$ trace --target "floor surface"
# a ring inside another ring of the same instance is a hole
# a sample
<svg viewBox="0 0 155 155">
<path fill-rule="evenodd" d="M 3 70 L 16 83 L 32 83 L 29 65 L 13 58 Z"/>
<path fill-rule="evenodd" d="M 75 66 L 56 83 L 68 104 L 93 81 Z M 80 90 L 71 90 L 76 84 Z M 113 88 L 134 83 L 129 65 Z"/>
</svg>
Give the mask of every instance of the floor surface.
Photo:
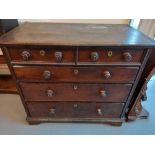
<svg viewBox="0 0 155 155">
<path fill-rule="evenodd" d="M 91 124 L 69 123 L 43 123 L 39 125 L 29 126 L 25 120 L 26 116 L 24 109 L 21 103 L 20 97 L 18 95 L 14 95 L 0 94 L 0 134 L 3 135 L 108 135 L 140 135 L 150 135 L 155 134 L 155 75 L 150 81 L 148 85 L 148 89 L 147 93 L 148 99 L 147 101 L 143 102 L 143 106 L 149 111 L 150 115 L 148 119 L 139 120 L 141 119 L 139 119 L 133 122 L 128 122 L 127 124 L 125 121 L 121 127 L 116 127 L 103 124 Z"/>
</svg>

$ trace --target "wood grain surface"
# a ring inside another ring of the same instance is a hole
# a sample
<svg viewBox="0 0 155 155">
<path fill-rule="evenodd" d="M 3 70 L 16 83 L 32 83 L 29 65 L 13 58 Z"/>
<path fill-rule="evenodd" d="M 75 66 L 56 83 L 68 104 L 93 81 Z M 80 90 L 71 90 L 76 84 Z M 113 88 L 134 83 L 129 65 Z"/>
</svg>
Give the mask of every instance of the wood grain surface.
<svg viewBox="0 0 155 155">
<path fill-rule="evenodd" d="M 116 24 L 118 25 L 108 24 L 75 24 L 61 23 L 63 24 L 57 23 L 24 23 L 19 26 L 11 31 L 3 35 L 0 39 L 0 45 L 60 45 L 81 46 L 141 46 L 148 47 L 155 46 L 155 42 L 151 39 L 150 38 L 127 25 L 122 25 Z"/>
</svg>

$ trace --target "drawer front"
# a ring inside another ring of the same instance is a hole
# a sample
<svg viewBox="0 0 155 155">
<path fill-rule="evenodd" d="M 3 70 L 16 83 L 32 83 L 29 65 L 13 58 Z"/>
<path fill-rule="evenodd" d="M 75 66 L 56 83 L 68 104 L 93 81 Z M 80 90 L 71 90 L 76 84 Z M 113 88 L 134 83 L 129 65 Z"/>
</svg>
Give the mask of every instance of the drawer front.
<svg viewBox="0 0 155 155">
<path fill-rule="evenodd" d="M 57 84 L 45 83 L 20 83 L 20 85 L 24 95 L 26 101 L 94 101 L 105 102 L 103 101 L 112 102 L 124 102 L 126 101 L 130 91 L 132 85 L 130 84 L 77 84 L 79 83 L 71 84 L 65 84 L 61 83 Z"/>
<path fill-rule="evenodd" d="M 9 53 L 12 61 L 23 62 L 24 64 L 24 62 L 28 63 L 29 62 L 38 63 L 40 62 L 47 63 L 62 64 L 67 63 L 71 64 L 75 64 L 75 49 L 71 48 L 62 49 L 60 48 L 42 49 L 22 49 L 16 48 L 18 49 L 11 49 L 13 48 L 9 49 Z"/>
<path fill-rule="evenodd" d="M 139 69 L 138 67 L 53 67 L 47 66 L 49 67 L 38 66 L 36 67 L 32 66 L 28 66 L 26 67 L 14 67 L 14 69 L 17 79 L 19 80 L 46 81 L 57 81 L 70 82 L 68 81 L 77 82 L 103 82 L 108 82 L 127 83 L 134 82 L 134 81 Z"/>
<path fill-rule="evenodd" d="M 143 52 L 144 51 L 138 50 L 140 51 L 134 50 L 110 50 L 94 49 L 79 49 L 79 52 L 78 63 L 87 64 L 91 63 L 92 64 L 112 63 L 140 63 L 142 58 Z"/>
<path fill-rule="evenodd" d="M 120 118 L 120 115 L 123 108 L 124 103 L 77 103 L 79 102 L 75 103 L 67 103 L 63 102 L 59 103 L 60 102 L 55 103 L 47 102 L 29 102 L 27 103 L 30 113 L 31 117 L 43 117 L 62 118 L 67 118 L 71 117 L 84 118 L 107 118 Z"/>
</svg>

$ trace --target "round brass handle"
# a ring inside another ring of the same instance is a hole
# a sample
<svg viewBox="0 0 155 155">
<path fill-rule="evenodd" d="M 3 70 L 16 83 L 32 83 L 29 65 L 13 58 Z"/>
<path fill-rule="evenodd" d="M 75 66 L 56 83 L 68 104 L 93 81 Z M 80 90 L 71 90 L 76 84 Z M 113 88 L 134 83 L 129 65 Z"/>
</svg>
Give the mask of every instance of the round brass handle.
<svg viewBox="0 0 155 155">
<path fill-rule="evenodd" d="M 107 79 L 111 78 L 111 75 L 109 71 L 104 71 L 104 77 Z"/>
<path fill-rule="evenodd" d="M 78 69 L 74 69 L 74 75 L 78 75 L 79 74 L 79 70 Z"/>
<path fill-rule="evenodd" d="M 55 114 L 56 110 L 55 108 L 51 108 L 50 110 L 49 108 L 49 113 L 51 114 Z"/>
<path fill-rule="evenodd" d="M 123 52 L 123 56 L 126 62 L 130 62 L 132 60 L 132 56 L 129 52 L 125 52 L 124 54 Z"/>
<path fill-rule="evenodd" d="M 55 57 L 57 62 L 61 62 L 63 57 L 63 53 L 61 51 L 57 51 L 56 53 L 55 51 Z"/>
<path fill-rule="evenodd" d="M 98 61 L 99 57 L 99 54 L 96 52 L 92 52 L 91 55 L 91 60 L 94 62 Z"/>
<path fill-rule="evenodd" d="M 101 108 L 97 108 L 97 113 L 98 115 L 102 115 L 102 109 Z"/>
<path fill-rule="evenodd" d="M 51 77 L 51 72 L 49 70 L 45 70 L 43 73 L 43 75 L 44 79 L 49 80 Z"/>
<path fill-rule="evenodd" d="M 53 90 L 49 90 L 51 89 L 47 90 L 47 95 L 48 97 L 52 97 L 54 94 Z"/>
<path fill-rule="evenodd" d="M 104 90 L 100 90 L 100 94 L 102 97 L 106 97 L 107 95 L 106 91 Z"/>
<path fill-rule="evenodd" d="M 23 51 L 21 55 L 22 56 L 24 61 L 28 61 L 31 55 L 30 54 L 28 51 Z"/>
</svg>

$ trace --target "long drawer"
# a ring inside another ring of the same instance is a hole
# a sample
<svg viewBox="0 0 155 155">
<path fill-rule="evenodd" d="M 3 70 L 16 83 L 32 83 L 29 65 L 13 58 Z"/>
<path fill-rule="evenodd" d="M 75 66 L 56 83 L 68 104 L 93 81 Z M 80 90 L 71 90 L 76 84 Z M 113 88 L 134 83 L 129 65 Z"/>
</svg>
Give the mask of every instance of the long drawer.
<svg viewBox="0 0 155 155">
<path fill-rule="evenodd" d="M 29 109 L 30 115 L 33 117 L 43 117 L 62 118 L 76 118 L 74 117 L 81 118 L 119 118 L 123 107 L 124 105 L 124 103 L 82 103 L 76 102 L 78 103 L 72 102 L 68 103 L 64 102 L 59 103 L 53 102 L 28 102 L 27 104 Z"/>
<path fill-rule="evenodd" d="M 130 84 L 85 84 L 71 83 L 67 84 L 63 83 L 53 83 L 55 84 L 47 83 L 26 83 L 21 82 L 19 84 L 23 92 L 25 100 L 28 101 L 82 101 L 101 102 L 124 102 L 126 101 L 130 91 L 132 85 Z"/>
<path fill-rule="evenodd" d="M 113 82 L 120 83 L 130 83 L 134 82 L 135 79 L 139 69 L 139 67 L 56 67 L 50 66 L 42 67 L 44 66 L 39 66 L 33 67 L 35 66 L 16 66 L 18 67 L 14 67 L 14 71 L 18 80 L 20 80 L 27 81 L 25 80 L 32 81 L 48 81 L 52 82 L 56 81 L 69 82 L 110 82 L 115 83 Z"/>
</svg>

